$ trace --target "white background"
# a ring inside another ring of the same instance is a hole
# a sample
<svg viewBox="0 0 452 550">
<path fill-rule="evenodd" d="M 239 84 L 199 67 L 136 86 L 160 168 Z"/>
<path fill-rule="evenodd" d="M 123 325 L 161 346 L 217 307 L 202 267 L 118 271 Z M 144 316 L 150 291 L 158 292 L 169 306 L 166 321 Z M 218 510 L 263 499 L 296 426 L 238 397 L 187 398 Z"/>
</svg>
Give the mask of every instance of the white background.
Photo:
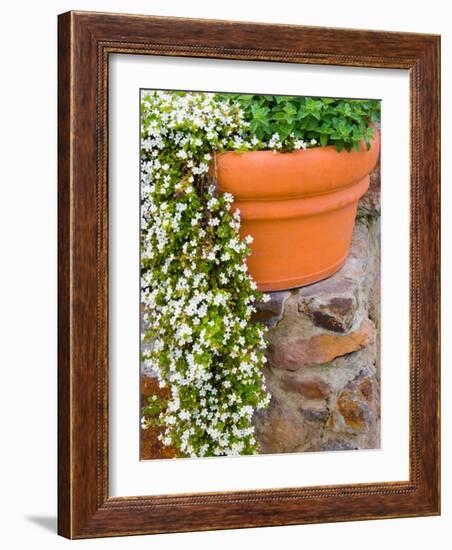
<svg viewBox="0 0 452 550">
<path fill-rule="evenodd" d="M 109 138 L 110 264 L 110 397 L 110 495 L 115 496 L 222 491 L 407 480 L 409 475 L 408 459 L 409 315 L 409 82 L 407 71 L 313 66 L 256 62 L 115 55 L 110 60 L 110 134 Z M 139 164 L 138 160 L 139 138 L 138 90 L 144 86 L 171 89 L 237 91 L 370 98 L 381 98 L 381 116 L 383 132 L 381 155 L 382 183 L 382 282 L 381 292 L 382 434 L 381 449 L 351 452 L 306 453 L 242 457 L 139 461 L 139 302 Z M 395 189 L 399 200 L 393 201 Z"/>
<path fill-rule="evenodd" d="M 201 0 L 109 1 L 75 1 L 11 2 L 2 6 L 2 78 L 0 107 L 1 171 L 0 229 L 2 258 L 0 275 L 1 339 L 0 353 L 3 378 L 0 388 L 1 448 L 0 489 L 1 493 L 2 545 L 7 548 L 60 548 L 75 544 L 87 548 L 119 547 L 136 548 L 231 548 L 272 548 L 276 546 L 325 548 L 370 549 L 403 545 L 412 549 L 450 547 L 452 504 L 451 402 L 449 397 L 452 391 L 450 320 L 451 289 L 446 283 L 443 289 L 443 513 L 441 517 L 200 533 L 100 540 L 71 543 L 55 536 L 56 492 L 56 41 L 56 14 L 71 9 L 81 9 L 198 17 L 436 33 L 442 33 L 443 127 L 443 282 L 451 279 L 452 192 L 447 184 L 451 179 L 451 131 L 451 106 L 446 100 L 452 77 L 452 17 L 447 11 L 449 2 L 440 0 L 403 2 L 381 0 L 377 3 L 329 0 L 305 2 L 241 0 L 213 3 Z"/>
</svg>

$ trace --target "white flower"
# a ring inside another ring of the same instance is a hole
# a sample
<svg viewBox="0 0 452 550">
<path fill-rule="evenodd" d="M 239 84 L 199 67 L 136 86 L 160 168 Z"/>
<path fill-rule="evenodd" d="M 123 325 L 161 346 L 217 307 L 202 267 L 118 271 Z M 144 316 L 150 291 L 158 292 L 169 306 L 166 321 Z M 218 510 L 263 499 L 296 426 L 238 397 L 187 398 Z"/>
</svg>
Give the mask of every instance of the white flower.
<svg viewBox="0 0 452 550">
<path fill-rule="evenodd" d="M 268 147 L 271 149 L 279 149 L 283 146 L 282 145 L 279 134 L 277 131 L 276 133 L 274 133 L 268 143 Z"/>
<path fill-rule="evenodd" d="M 214 207 L 218 205 L 218 199 L 214 197 L 212 197 L 207 203 L 207 208 L 210 210 L 214 209 Z"/>
<path fill-rule="evenodd" d="M 296 150 L 302 149 L 306 149 L 308 144 L 304 141 L 301 139 L 298 139 L 294 140 L 294 149 L 298 149 Z"/>
<path fill-rule="evenodd" d="M 182 420 L 187 420 L 191 417 L 190 416 L 189 412 L 185 410 L 181 410 L 179 413 L 179 418 Z"/>
<path fill-rule="evenodd" d="M 182 149 L 176 153 L 176 156 L 181 159 L 186 159 L 187 157 L 188 156 L 186 151 Z"/>
</svg>

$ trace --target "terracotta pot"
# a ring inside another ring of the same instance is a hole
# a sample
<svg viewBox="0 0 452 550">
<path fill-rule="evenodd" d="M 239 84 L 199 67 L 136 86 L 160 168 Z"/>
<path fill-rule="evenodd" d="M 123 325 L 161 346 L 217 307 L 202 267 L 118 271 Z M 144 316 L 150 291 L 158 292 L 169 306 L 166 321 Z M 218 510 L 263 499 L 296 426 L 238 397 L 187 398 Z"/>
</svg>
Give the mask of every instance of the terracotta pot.
<svg viewBox="0 0 452 550">
<path fill-rule="evenodd" d="M 362 143 L 360 151 L 338 153 L 334 146 L 321 147 L 285 153 L 262 151 L 240 153 L 228 152 L 216 155 L 214 166 L 217 182 L 221 191 L 232 193 L 235 198 L 233 208 L 240 208 L 242 222 L 241 235 L 252 235 L 254 240 L 251 246 L 252 253 L 248 259 L 248 268 L 259 289 L 266 291 L 287 289 L 310 284 L 325 278 L 339 270 L 346 260 L 349 250 L 358 202 L 368 189 L 370 172 L 375 165 L 379 154 L 379 134 L 377 129 L 369 152 Z"/>
</svg>

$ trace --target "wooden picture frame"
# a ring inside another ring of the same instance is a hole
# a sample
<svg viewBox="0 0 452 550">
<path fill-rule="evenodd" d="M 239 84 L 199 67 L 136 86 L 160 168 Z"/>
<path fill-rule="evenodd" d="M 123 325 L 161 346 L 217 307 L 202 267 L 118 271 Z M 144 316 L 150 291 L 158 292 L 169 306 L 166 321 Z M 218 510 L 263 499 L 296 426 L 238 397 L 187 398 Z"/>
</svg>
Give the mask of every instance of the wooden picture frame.
<svg viewBox="0 0 452 550">
<path fill-rule="evenodd" d="M 58 276 L 59 307 L 58 322 L 58 458 L 58 531 L 63 537 L 78 538 L 297 524 L 432 515 L 440 514 L 439 300 L 440 226 L 440 38 L 434 35 L 294 26 L 81 12 L 69 12 L 59 16 L 58 109 L 58 207 L 59 211 Z M 403 69 L 410 71 L 411 142 L 410 233 L 410 471 L 409 481 L 264 490 L 137 497 L 109 497 L 108 488 L 108 105 L 107 99 L 109 55 L 115 53 L 143 55 L 178 56 Z"/>
</svg>

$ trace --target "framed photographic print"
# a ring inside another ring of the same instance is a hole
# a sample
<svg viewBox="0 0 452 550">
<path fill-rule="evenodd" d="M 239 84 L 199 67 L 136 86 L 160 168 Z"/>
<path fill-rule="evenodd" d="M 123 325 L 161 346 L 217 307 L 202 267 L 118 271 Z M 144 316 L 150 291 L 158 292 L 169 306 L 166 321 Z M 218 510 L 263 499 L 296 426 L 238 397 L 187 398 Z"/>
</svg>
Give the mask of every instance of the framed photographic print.
<svg viewBox="0 0 452 550">
<path fill-rule="evenodd" d="M 439 36 L 69 11 L 59 17 L 59 534 L 77 538 L 430 515 L 439 514 Z"/>
</svg>

